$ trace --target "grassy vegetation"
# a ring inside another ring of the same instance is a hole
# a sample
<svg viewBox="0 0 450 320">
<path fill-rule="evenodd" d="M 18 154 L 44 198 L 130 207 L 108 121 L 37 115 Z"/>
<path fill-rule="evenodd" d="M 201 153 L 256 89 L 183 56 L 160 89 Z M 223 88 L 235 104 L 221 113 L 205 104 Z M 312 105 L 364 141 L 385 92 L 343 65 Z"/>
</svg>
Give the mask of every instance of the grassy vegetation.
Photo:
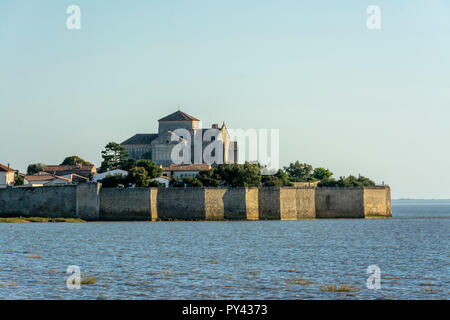
<svg viewBox="0 0 450 320">
<path fill-rule="evenodd" d="M 81 276 L 81 281 L 79 282 L 83 285 L 92 285 L 96 283 L 97 279 L 93 276 Z"/>
<path fill-rule="evenodd" d="M 314 283 L 314 281 L 309 279 L 297 278 L 291 278 L 293 279 L 288 279 L 287 282 L 289 284 L 302 285 L 304 286 L 309 285 Z"/>
<path fill-rule="evenodd" d="M 345 284 L 346 283 L 343 283 L 339 285 L 335 284 L 326 284 L 320 287 L 320 290 L 324 292 L 351 292 L 360 291 L 360 288 Z"/>
<path fill-rule="evenodd" d="M 87 222 L 83 220 L 75 218 L 53 218 L 33 217 L 16 217 L 12 218 L 0 218 L 0 223 L 38 223 L 59 222 L 65 222 L 74 223 Z"/>
<path fill-rule="evenodd" d="M 422 289 L 424 292 L 433 294 L 439 292 L 437 291 L 440 291 L 433 287 L 433 286 L 430 282 L 426 282 L 425 284 L 422 284 L 423 288 Z"/>
</svg>

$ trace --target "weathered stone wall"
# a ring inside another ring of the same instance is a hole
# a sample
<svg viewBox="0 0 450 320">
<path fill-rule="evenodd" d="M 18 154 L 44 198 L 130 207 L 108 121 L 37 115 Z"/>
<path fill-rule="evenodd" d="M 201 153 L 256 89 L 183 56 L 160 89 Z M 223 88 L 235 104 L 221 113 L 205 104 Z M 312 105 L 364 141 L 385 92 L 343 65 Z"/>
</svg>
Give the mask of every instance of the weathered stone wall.
<svg viewBox="0 0 450 320">
<path fill-rule="evenodd" d="M 226 189 L 206 188 L 204 196 L 205 204 L 205 220 L 223 220 L 225 212 L 225 196 L 229 190 Z"/>
<path fill-rule="evenodd" d="M 156 200 L 157 214 L 158 219 L 165 220 L 203 220 L 206 218 L 205 207 L 205 188 L 160 188 L 157 192 Z"/>
<path fill-rule="evenodd" d="M 364 188 L 317 188 L 315 191 L 316 215 L 317 218 L 364 218 Z"/>
<path fill-rule="evenodd" d="M 296 200 L 297 218 L 298 220 L 305 219 L 315 219 L 316 217 L 315 191 L 317 189 L 308 187 L 309 188 L 296 188 L 296 197 L 295 202 Z"/>
<path fill-rule="evenodd" d="M 365 187 L 364 190 L 364 217 L 391 217 L 392 215 L 390 189 L 389 187 Z"/>
<path fill-rule="evenodd" d="M 138 188 L 134 189 L 118 188 L 103 188 L 100 193 L 100 220 L 117 220 L 140 221 L 148 221 L 152 219 L 151 214 L 151 205 L 150 188 Z"/>
<path fill-rule="evenodd" d="M 151 188 L 150 191 L 150 209 L 151 221 L 155 221 L 158 220 L 157 200 L 158 194 L 158 188 Z"/>
<path fill-rule="evenodd" d="M 258 220 L 259 218 L 259 208 L 258 203 L 259 193 L 259 189 L 257 188 L 249 188 L 247 189 L 246 190 L 246 198 L 245 196 L 246 202 L 245 204 L 246 208 L 246 220 Z"/>
<path fill-rule="evenodd" d="M 295 188 L 280 188 L 279 191 L 280 216 L 280 220 L 297 220 L 297 191 L 299 191 Z"/>
<path fill-rule="evenodd" d="M 99 198 L 101 188 L 101 184 L 97 183 L 90 183 L 88 184 L 81 184 L 76 187 L 76 213 L 77 217 L 86 220 L 99 220 L 99 210 L 100 202 Z"/>
<path fill-rule="evenodd" d="M 300 188 L 292 187 L 275 188 L 265 188 L 259 189 L 258 196 L 258 204 L 259 218 L 263 220 L 287 220 L 310 219 L 315 218 L 315 188 L 311 187 L 304 187 Z"/>
<path fill-rule="evenodd" d="M 280 209 L 281 211 L 280 202 L 280 188 L 272 187 L 265 188 L 260 188 L 258 194 L 258 202 L 259 220 L 280 220 L 281 216 Z"/>
<path fill-rule="evenodd" d="M 246 188 L 232 188 L 228 189 L 222 188 L 206 188 L 205 191 L 206 217 L 207 220 L 221 220 L 225 219 L 234 220 L 245 220 L 247 215 L 246 200 Z"/>
<path fill-rule="evenodd" d="M 60 186 L 36 188 L 9 188 L 0 190 L 0 217 L 24 216 L 59 217 L 75 217 L 87 220 L 142 220 L 146 221 L 167 220 L 289 220 L 324 218 L 360 218 L 376 216 L 389 218 L 392 214 L 390 192 L 389 187 L 358 188 L 260 188 L 163 188 L 101 189 L 99 184 L 81 184 L 77 186 Z"/>
<path fill-rule="evenodd" d="M 53 187 L 19 188 L 14 188 L 0 189 L 0 217 L 16 217 L 20 216 L 27 217 L 77 217 L 77 186 L 51 186 Z"/>
</svg>

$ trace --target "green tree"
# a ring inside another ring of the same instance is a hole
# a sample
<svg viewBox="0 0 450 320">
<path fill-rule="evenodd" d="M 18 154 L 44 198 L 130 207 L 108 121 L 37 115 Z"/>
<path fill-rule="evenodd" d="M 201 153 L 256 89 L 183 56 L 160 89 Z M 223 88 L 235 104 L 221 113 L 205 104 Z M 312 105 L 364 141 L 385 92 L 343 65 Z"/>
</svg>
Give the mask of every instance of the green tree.
<svg viewBox="0 0 450 320">
<path fill-rule="evenodd" d="M 87 161 L 86 161 L 78 156 L 73 155 L 75 156 L 66 157 L 60 165 L 78 165 L 89 166 L 93 165 L 93 164 Z"/>
<path fill-rule="evenodd" d="M 19 186 L 24 185 L 24 178 L 21 176 L 17 174 L 16 173 L 14 180 L 14 184 L 15 186 Z"/>
<path fill-rule="evenodd" d="M 120 169 L 128 168 L 129 164 L 128 160 L 130 156 L 126 149 L 121 145 L 114 142 L 111 142 L 106 145 L 104 150 L 102 151 L 102 155 L 103 161 L 100 168 L 99 172 L 105 172 L 109 170 Z"/>
<path fill-rule="evenodd" d="M 315 168 L 313 172 L 312 177 L 318 180 L 321 180 L 331 178 L 331 177 L 333 174 L 330 170 L 323 168 Z"/>
<path fill-rule="evenodd" d="M 180 178 L 176 176 L 172 176 L 170 181 L 169 182 L 169 186 L 172 187 L 183 187 L 185 186 L 181 179 Z"/>
<path fill-rule="evenodd" d="M 205 187 L 217 187 L 221 185 L 222 180 L 219 174 L 213 169 L 208 169 L 210 170 L 204 170 L 199 172 L 196 177 Z"/>
<path fill-rule="evenodd" d="M 124 186 L 126 182 L 125 181 L 126 178 L 124 177 L 120 174 L 116 174 L 114 175 L 108 174 L 106 177 L 101 180 L 102 186 L 102 187 L 107 188 L 115 188 L 121 185 Z"/>
<path fill-rule="evenodd" d="M 148 187 L 152 187 L 157 188 L 163 187 L 163 186 L 159 181 L 155 180 L 151 180 L 148 186 Z"/>
<path fill-rule="evenodd" d="M 161 167 L 152 161 L 150 160 L 138 160 L 136 166 L 145 168 L 145 169 L 147 172 L 148 177 L 152 179 L 160 177 L 163 171 Z"/>
<path fill-rule="evenodd" d="M 355 176 L 351 175 L 347 177 L 345 177 L 341 176 L 338 180 L 336 180 L 332 178 L 327 178 L 319 182 L 318 186 L 321 187 L 344 187 L 342 188 L 351 187 L 356 187 L 375 186 L 375 183 L 371 180 L 370 179 L 360 175 L 359 175 L 357 179 Z"/>
<path fill-rule="evenodd" d="M 151 181 L 151 179 L 148 175 L 146 169 L 142 167 L 135 167 L 130 170 L 128 175 L 125 181 L 129 184 L 133 184 L 137 187 L 148 187 Z"/>
<path fill-rule="evenodd" d="M 289 186 L 293 186 L 293 183 L 289 180 L 290 176 L 284 171 L 280 169 L 279 169 L 275 175 L 264 176 L 262 179 L 263 186 L 267 187 L 271 187 L 276 186 L 274 187 Z"/>
<path fill-rule="evenodd" d="M 137 160 L 133 158 L 129 158 L 122 162 L 120 169 L 127 171 L 128 171 L 137 166 Z"/>
<path fill-rule="evenodd" d="M 37 173 L 42 172 L 45 170 L 46 165 L 42 163 L 36 163 L 34 164 L 30 164 L 27 168 L 27 173 L 28 175 L 32 175 Z"/>
<path fill-rule="evenodd" d="M 312 166 L 306 163 L 301 163 L 298 161 L 294 162 L 296 163 L 291 163 L 289 166 L 284 168 L 286 172 L 286 173 L 290 175 L 292 181 L 303 182 L 313 181 L 314 180 L 312 176 L 313 169 Z"/>
<path fill-rule="evenodd" d="M 203 185 L 201 181 L 194 177 L 184 177 L 182 180 L 182 184 L 183 182 L 186 187 L 192 187 L 199 188 L 203 187 Z"/>
<path fill-rule="evenodd" d="M 228 187 L 261 187 L 261 180 L 260 167 L 256 164 L 252 164 L 248 162 L 243 163 L 245 164 L 222 164 L 218 166 L 217 172 Z"/>
</svg>

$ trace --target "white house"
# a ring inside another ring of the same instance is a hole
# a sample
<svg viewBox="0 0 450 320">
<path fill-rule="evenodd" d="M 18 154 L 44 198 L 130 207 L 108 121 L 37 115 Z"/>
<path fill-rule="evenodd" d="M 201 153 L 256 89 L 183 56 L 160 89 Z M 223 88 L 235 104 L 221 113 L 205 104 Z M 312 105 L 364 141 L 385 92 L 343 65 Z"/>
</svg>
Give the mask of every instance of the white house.
<svg viewBox="0 0 450 320">
<path fill-rule="evenodd" d="M 5 188 L 8 186 L 12 186 L 14 183 L 14 181 L 16 170 L 11 169 L 9 166 L 5 166 L 1 164 L 0 165 L 0 188 Z"/>
<path fill-rule="evenodd" d="M 124 170 L 119 169 L 115 169 L 115 170 L 108 171 L 103 173 L 96 174 L 94 175 L 92 180 L 95 182 L 99 182 L 109 175 L 113 176 L 116 175 L 120 174 L 123 178 L 124 177 L 128 175 L 128 172 Z"/>
<path fill-rule="evenodd" d="M 163 167 L 163 171 L 162 176 L 171 178 L 170 177 L 174 176 L 182 178 L 185 177 L 192 177 L 192 178 L 196 177 L 199 172 L 205 170 L 210 170 L 212 165 L 208 164 L 185 164 L 179 165 L 171 164 L 171 165 L 167 167 Z"/>
<path fill-rule="evenodd" d="M 71 180 L 63 177 L 61 177 L 43 172 L 33 175 L 26 175 L 24 178 L 24 185 L 37 187 L 42 186 L 43 186 L 66 185 L 71 184 Z"/>
<path fill-rule="evenodd" d="M 169 188 L 170 178 L 164 176 L 160 176 L 162 177 L 159 177 L 151 180 L 153 181 L 157 181 L 162 185 L 167 188 L 168 186 Z"/>
</svg>

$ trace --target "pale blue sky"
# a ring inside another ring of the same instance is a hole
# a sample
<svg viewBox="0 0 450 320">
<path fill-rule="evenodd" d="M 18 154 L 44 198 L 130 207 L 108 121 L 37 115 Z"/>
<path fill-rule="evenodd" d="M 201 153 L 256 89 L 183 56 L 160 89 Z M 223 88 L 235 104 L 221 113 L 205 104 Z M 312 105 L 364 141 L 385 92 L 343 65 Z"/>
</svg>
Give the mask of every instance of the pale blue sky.
<svg viewBox="0 0 450 320">
<path fill-rule="evenodd" d="M 0 135 L 0 162 L 25 171 L 28 163 L 41 162 L 57 165 L 65 156 L 76 154 L 99 165 L 101 161 L 100 151 L 108 141 L 120 142 L 136 133 L 156 132 L 158 119 L 182 106 L 182 110 L 203 120 L 205 125 L 224 120 L 230 128 L 279 128 L 281 140 L 280 156 L 282 166 L 296 160 L 332 169 L 336 176 L 361 173 L 380 183 L 384 181 L 392 186 L 392 197 L 435 198 L 450 198 L 450 125 L 450 0 L 356 0 L 352 1 L 246 0 L 161 1 L 89 0 L 0 0 Z M 81 31 L 69 31 L 66 27 L 66 9 L 71 3 L 81 6 Z M 381 7 L 382 27 L 378 32 L 366 29 L 366 8 L 373 4 Z"/>
</svg>

